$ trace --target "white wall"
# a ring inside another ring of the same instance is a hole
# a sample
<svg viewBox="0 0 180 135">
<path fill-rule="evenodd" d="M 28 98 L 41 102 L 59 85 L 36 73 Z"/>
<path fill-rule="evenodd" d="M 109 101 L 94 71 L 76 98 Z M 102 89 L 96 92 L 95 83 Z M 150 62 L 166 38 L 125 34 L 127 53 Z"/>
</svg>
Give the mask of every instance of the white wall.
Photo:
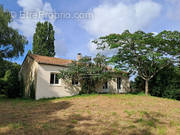
<svg viewBox="0 0 180 135">
<path fill-rule="evenodd" d="M 50 84 L 50 74 L 53 73 L 60 72 L 58 71 L 66 68 L 64 67 L 52 65 L 38 64 L 37 78 L 36 93 L 36 99 L 45 98 L 58 97 L 62 97 L 75 95 L 79 93 L 80 89 L 80 87 L 76 85 L 77 86 L 75 86 L 70 83 L 69 84 L 65 83 L 61 78 L 59 81 L 60 84 L 58 85 L 54 84 Z M 109 88 L 110 89 L 104 90 L 101 89 L 103 88 L 97 88 L 103 90 L 101 91 L 103 92 L 120 93 L 124 93 L 128 92 L 128 91 L 130 87 L 129 78 L 127 77 L 122 77 L 121 88 L 121 90 L 117 90 L 117 78 L 115 78 L 108 82 Z"/>
<path fill-rule="evenodd" d="M 112 79 L 112 80 L 108 82 L 108 89 L 104 90 L 102 90 L 103 92 L 118 93 L 125 93 L 129 92 L 130 85 L 129 78 L 127 77 L 118 76 L 121 77 L 121 89 L 117 89 L 117 77 Z"/>
<path fill-rule="evenodd" d="M 80 89 L 78 86 L 66 85 L 64 81 L 61 78 L 59 81 L 60 84 L 59 85 L 55 84 L 50 84 L 50 73 L 55 72 L 53 73 L 57 72 L 58 74 L 59 70 L 65 69 L 65 67 L 51 65 L 39 64 L 38 68 L 37 77 L 36 94 L 36 99 L 44 98 L 59 97 L 70 96 L 78 94 L 78 93 Z"/>
</svg>

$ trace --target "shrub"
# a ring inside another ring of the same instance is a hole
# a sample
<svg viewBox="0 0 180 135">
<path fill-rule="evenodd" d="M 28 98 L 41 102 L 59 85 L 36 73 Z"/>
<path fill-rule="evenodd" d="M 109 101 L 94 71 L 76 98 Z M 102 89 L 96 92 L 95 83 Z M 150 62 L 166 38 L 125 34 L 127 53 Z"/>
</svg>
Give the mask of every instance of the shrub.
<svg viewBox="0 0 180 135">
<path fill-rule="evenodd" d="M 18 75 L 20 67 L 18 64 L 13 64 L 13 67 L 10 69 L 6 71 L 4 78 L 5 84 L 4 89 L 4 93 L 7 97 L 12 98 L 20 97 L 20 82 L 18 78 Z"/>
<path fill-rule="evenodd" d="M 167 90 L 163 93 L 163 97 L 169 98 L 173 99 L 180 100 L 180 89 L 175 89 L 171 90 Z"/>
<path fill-rule="evenodd" d="M 155 96 L 168 98 L 177 99 L 179 100 L 180 96 L 180 91 L 179 93 L 180 85 L 180 71 L 177 66 L 171 65 L 168 67 L 167 67 L 159 72 L 156 76 L 149 81 L 149 88 L 150 91 L 149 91 L 152 96 Z M 136 77 L 135 80 L 135 82 L 130 83 L 133 84 L 131 87 L 137 90 L 141 90 L 143 88 L 144 90 L 144 82 L 140 77 Z"/>
<path fill-rule="evenodd" d="M 3 78 L 0 78 L 0 94 L 3 94 L 3 90 L 5 85 L 5 82 Z"/>
<path fill-rule="evenodd" d="M 174 89 L 174 99 L 179 100 L 180 100 L 180 89 L 176 89 L 175 91 Z"/>
<path fill-rule="evenodd" d="M 166 90 L 162 93 L 162 97 L 168 98 L 175 99 L 175 90 L 173 89 L 168 89 Z"/>
<path fill-rule="evenodd" d="M 3 78 L 7 70 L 11 69 L 13 67 L 13 63 L 9 61 L 5 60 L 0 60 L 0 78 Z"/>
</svg>

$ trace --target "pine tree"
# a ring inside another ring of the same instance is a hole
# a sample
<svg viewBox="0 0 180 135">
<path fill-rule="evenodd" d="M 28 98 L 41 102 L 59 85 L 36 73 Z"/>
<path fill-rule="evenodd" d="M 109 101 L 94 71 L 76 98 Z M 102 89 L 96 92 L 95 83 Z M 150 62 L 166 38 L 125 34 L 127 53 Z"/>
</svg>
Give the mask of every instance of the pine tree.
<svg viewBox="0 0 180 135">
<path fill-rule="evenodd" d="M 36 26 L 36 31 L 33 37 L 33 54 L 36 54 L 46 56 L 54 57 L 55 55 L 54 38 L 54 32 L 53 27 L 51 23 L 46 21 L 46 23 L 45 21 L 44 23 L 38 22 Z"/>
</svg>

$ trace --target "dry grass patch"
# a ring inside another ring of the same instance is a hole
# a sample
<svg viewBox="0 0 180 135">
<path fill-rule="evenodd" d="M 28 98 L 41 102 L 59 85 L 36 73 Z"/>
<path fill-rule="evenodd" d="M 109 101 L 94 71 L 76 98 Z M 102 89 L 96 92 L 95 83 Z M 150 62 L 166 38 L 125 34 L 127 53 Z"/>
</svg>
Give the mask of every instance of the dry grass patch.
<svg viewBox="0 0 180 135">
<path fill-rule="evenodd" d="M 171 134 L 176 135 L 180 134 L 180 102 L 178 101 L 153 97 L 149 96 L 148 97 L 144 96 L 132 95 L 129 94 L 125 95 L 112 95 L 107 94 L 101 95 L 78 96 L 67 98 L 52 99 L 35 101 L 31 100 L 13 99 L 0 98 L 0 134 L 12 134 L 17 135 L 21 134 L 30 135 L 48 134 L 73 135 L 132 135 L 167 135 Z"/>
</svg>

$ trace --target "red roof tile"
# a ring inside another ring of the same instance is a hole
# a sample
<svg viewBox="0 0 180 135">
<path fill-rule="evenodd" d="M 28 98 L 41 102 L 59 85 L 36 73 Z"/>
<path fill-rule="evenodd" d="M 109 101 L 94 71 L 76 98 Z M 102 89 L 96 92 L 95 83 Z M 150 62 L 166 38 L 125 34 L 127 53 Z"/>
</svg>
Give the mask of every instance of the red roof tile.
<svg viewBox="0 0 180 135">
<path fill-rule="evenodd" d="M 67 64 L 72 63 L 72 60 L 63 59 L 59 58 L 51 57 L 38 55 L 32 54 L 28 54 L 28 56 L 29 56 L 37 62 L 41 64 L 45 64 L 56 65 L 67 66 Z"/>
<path fill-rule="evenodd" d="M 54 57 L 44 56 L 34 54 L 30 54 L 29 52 L 28 56 L 35 60 L 37 62 L 41 64 L 57 65 L 63 66 L 67 66 L 69 64 L 73 62 L 73 60 L 71 60 L 59 58 Z M 127 73 L 128 75 L 128 72 L 124 71 L 120 71 L 123 73 Z M 111 69 L 113 68 L 109 66 L 106 68 Z"/>
</svg>

